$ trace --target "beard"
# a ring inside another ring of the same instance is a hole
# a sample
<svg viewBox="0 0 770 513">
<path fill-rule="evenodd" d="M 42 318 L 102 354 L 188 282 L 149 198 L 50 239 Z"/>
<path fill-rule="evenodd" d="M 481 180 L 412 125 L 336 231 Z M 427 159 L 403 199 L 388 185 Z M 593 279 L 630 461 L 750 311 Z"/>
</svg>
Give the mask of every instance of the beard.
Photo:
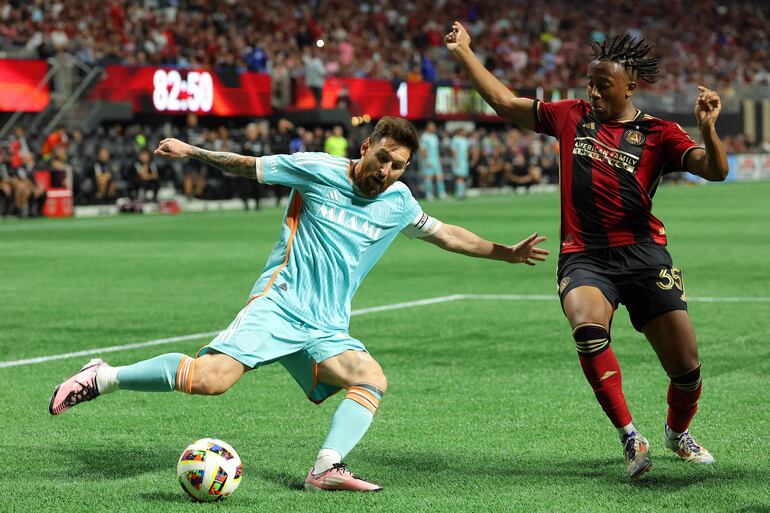
<svg viewBox="0 0 770 513">
<path fill-rule="evenodd" d="M 356 186 L 362 194 L 368 197 L 375 197 L 387 189 L 389 185 L 386 181 L 379 179 L 376 175 L 377 171 L 376 167 L 371 170 L 368 170 L 366 165 L 363 165 L 360 172 L 357 174 L 354 173 L 353 180 Z"/>
</svg>

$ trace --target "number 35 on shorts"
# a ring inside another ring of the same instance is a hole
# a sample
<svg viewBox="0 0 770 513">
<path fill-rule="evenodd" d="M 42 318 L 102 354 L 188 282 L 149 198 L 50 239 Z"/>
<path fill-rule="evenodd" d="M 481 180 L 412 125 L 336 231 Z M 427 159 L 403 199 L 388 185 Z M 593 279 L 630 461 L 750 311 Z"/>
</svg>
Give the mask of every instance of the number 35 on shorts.
<svg viewBox="0 0 770 513">
<path fill-rule="evenodd" d="M 670 290 L 675 287 L 682 292 L 681 299 L 686 302 L 687 301 L 683 279 L 681 270 L 675 267 L 669 268 L 662 268 L 659 273 L 660 280 L 656 282 L 658 287 L 663 290 Z"/>
</svg>

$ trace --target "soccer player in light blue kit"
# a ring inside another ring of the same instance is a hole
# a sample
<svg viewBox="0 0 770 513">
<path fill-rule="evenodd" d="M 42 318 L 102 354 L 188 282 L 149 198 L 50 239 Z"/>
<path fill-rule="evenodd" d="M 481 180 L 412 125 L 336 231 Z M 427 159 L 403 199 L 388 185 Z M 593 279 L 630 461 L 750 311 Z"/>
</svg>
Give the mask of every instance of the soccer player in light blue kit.
<svg viewBox="0 0 770 513">
<path fill-rule="evenodd" d="M 246 304 L 227 329 L 223 331 L 194 358 L 174 352 L 123 367 L 112 367 L 96 358 L 54 390 L 48 411 L 55 416 L 82 402 L 119 389 L 142 391 L 178 391 L 190 394 L 216 395 L 227 391 L 245 372 L 277 361 L 289 371 L 311 401 L 319 403 L 343 388 L 347 393 L 333 415 L 328 435 L 304 483 L 307 489 L 369 491 L 382 488 L 353 475 L 341 461 L 366 433 L 388 384 L 384 373 L 361 342 L 348 333 L 351 300 L 361 281 L 399 233 L 425 240 L 446 250 L 471 256 L 531 265 L 544 260 L 549 251 L 536 246 L 546 238 L 533 235 L 513 246 L 491 243 L 458 226 L 446 225 L 424 213 L 405 185 L 398 181 L 418 147 L 418 137 L 411 123 L 400 118 L 383 118 L 361 146 L 361 160 L 355 161 L 320 153 L 252 157 L 204 150 L 175 139 L 162 140 L 155 154 L 169 158 L 192 158 L 238 176 L 252 177 L 264 183 L 286 185 L 293 189 L 277 243 Z"/>
<path fill-rule="evenodd" d="M 423 186 L 426 199 L 431 200 L 435 198 L 444 199 L 446 194 L 440 159 L 440 142 L 436 132 L 437 128 L 435 123 L 431 121 L 427 123 L 426 130 L 421 136 L 419 141 L 420 147 L 420 174 L 423 180 Z"/>
<path fill-rule="evenodd" d="M 465 133 L 465 129 L 461 127 L 451 139 L 450 147 L 452 154 L 452 167 L 455 180 L 455 198 L 465 198 L 466 183 L 469 173 L 469 149 L 470 143 Z"/>
</svg>

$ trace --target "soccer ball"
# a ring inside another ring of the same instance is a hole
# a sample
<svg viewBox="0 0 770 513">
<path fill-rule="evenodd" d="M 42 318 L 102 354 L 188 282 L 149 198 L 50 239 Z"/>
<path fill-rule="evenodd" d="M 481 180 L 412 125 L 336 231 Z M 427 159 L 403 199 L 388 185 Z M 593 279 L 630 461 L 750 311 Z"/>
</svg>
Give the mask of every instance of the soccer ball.
<svg viewBox="0 0 770 513">
<path fill-rule="evenodd" d="M 242 468 L 240 457 L 230 445 L 220 440 L 211 438 L 203 438 L 189 445 L 183 452 L 178 462 L 177 473 L 181 485 L 184 491 L 196 501 L 207 502 L 219 500 L 232 494 L 241 482 Z"/>
</svg>

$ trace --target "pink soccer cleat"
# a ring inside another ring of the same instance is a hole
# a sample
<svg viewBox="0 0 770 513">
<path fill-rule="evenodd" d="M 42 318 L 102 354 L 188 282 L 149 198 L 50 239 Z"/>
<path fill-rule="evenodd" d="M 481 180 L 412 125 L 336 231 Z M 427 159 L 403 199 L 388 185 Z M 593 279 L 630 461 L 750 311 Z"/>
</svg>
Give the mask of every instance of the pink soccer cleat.
<svg viewBox="0 0 770 513">
<path fill-rule="evenodd" d="M 336 463 L 329 469 L 318 474 L 313 474 L 311 468 L 306 478 L 304 486 L 306 490 L 321 491 L 351 491 L 374 492 L 382 490 L 382 486 L 368 482 L 352 474 L 344 463 Z"/>
<path fill-rule="evenodd" d="M 105 363 L 100 359 L 92 359 L 75 374 L 59 385 L 55 389 L 49 403 L 49 412 L 53 415 L 59 415 L 73 406 L 82 402 L 91 400 L 99 396 L 99 393 L 96 382 L 96 376 L 98 368 Z"/>
</svg>

